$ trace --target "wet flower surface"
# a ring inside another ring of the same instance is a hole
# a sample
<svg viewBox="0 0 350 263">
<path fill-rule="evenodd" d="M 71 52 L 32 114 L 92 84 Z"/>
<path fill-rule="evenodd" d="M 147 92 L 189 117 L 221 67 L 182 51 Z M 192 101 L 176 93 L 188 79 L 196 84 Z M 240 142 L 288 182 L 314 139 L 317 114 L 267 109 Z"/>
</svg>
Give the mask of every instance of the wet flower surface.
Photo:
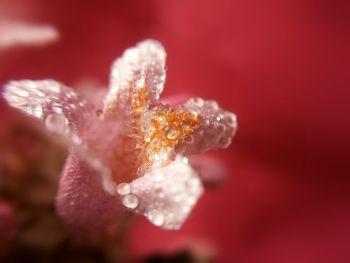
<svg viewBox="0 0 350 263">
<path fill-rule="evenodd" d="M 229 168 L 227 180 L 218 188 L 206 189 L 185 224 L 177 231 L 163 231 L 139 215 L 128 230 L 126 250 L 131 258 L 142 258 L 161 253 L 168 259 L 178 247 L 190 249 L 193 244 L 206 242 L 212 250 L 216 262 L 349 262 L 349 175 L 349 126 L 346 120 L 349 113 L 349 9 L 349 1 L 307 1 L 301 0 L 267 1 L 226 0 L 220 1 L 201 0 L 177 1 L 123 1 L 111 0 L 101 1 L 27 0 L 2 0 L 0 4 L 0 16 L 36 24 L 47 23 L 59 28 L 61 42 L 38 49 L 24 48 L 11 49 L 0 54 L 0 76 L 1 86 L 10 80 L 51 78 L 59 80 L 78 91 L 81 83 L 93 82 L 105 87 L 107 82 L 106 73 L 113 59 L 121 54 L 124 49 L 145 38 L 159 39 L 165 45 L 169 55 L 167 61 L 168 69 L 167 84 L 161 99 L 177 94 L 186 94 L 215 99 L 222 107 L 239 115 L 239 133 L 229 150 L 210 152 Z M 36 208 L 39 190 L 38 176 L 50 177 L 55 189 L 65 156 L 47 153 L 52 147 L 43 147 L 46 156 L 56 160 L 49 163 L 43 158 L 37 162 L 38 149 L 24 139 L 25 135 L 32 141 L 43 135 L 27 131 L 32 128 L 19 113 L 14 114 L 1 100 L 1 152 L 1 197 L 7 201 L 17 200 L 14 206 L 18 231 L 15 243 L 21 242 L 22 246 L 9 251 L 14 254 L 23 254 L 36 243 L 39 255 L 46 254 L 44 242 L 28 242 L 47 236 L 49 224 L 36 223 L 45 221 L 46 213 L 57 213 L 52 207 L 44 212 Z M 59 243 L 58 255 L 65 255 L 63 262 L 76 253 L 86 253 L 92 262 L 97 251 L 91 247 L 83 249 L 64 243 Z M 51 238 L 63 232 L 62 228 L 50 227 Z M 103 238 L 97 250 L 101 251 L 111 245 Z M 34 176 L 36 170 L 41 166 L 55 167 Z M 29 228 L 31 233 L 37 237 L 29 240 Z M 5 130 L 14 132 L 13 136 L 6 135 Z M 99 95 L 94 91 L 93 96 L 98 99 Z M 44 145 L 50 141 L 45 136 Z M 29 206 L 31 199 L 36 203 Z"/>
<path fill-rule="evenodd" d="M 166 54 L 161 44 L 152 40 L 147 40 L 128 50 L 112 66 L 110 86 L 102 109 L 97 109 L 89 102 L 72 90 L 53 80 L 32 81 L 28 80 L 9 82 L 5 87 L 4 97 L 12 107 L 17 108 L 43 121 L 48 131 L 66 138 L 71 148 L 60 182 L 57 200 L 58 213 L 70 224 L 79 227 L 97 227 L 105 224 L 120 212 L 119 199 L 125 207 L 143 215 L 154 224 L 166 229 L 179 229 L 203 192 L 201 180 L 197 173 L 190 165 L 186 156 L 212 149 L 225 148 L 229 145 L 237 127 L 236 116 L 221 109 L 216 102 L 196 98 L 177 105 L 168 105 L 157 102 L 165 81 L 165 64 Z"/>
</svg>

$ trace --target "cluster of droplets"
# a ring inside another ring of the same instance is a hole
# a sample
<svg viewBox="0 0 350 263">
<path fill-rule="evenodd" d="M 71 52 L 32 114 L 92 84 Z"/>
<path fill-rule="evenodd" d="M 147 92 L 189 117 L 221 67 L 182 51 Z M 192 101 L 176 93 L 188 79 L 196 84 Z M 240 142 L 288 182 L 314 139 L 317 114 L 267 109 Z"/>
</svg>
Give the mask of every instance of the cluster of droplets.
<svg viewBox="0 0 350 263">
<path fill-rule="evenodd" d="M 70 89 L 55 81 L 51 80 L 32 81 L 28 80 L 23 80 L 21 81 L 11 81 L 5 86 L 4 97 L 12 107 L 20 109 L 32 116 L 44 120 L 51 132 L 61 135 L 67 131 L 63 126 L 72 126 L 73 124 L 67 121 L 74 119 L 74 128 L 76 130 L 83 121 L 84 117 L 90 114 L 92 110 L 91 106 L 83 99 Z"/>
<path fill-rule="evenodd" d="M 176 160 L 167 166 L 155 169 L 150 173 L 136 179 L 130 183 L 122 183 L 117 186 L 117 191 L 121 198 L 124 206 L 137 212 L 142 214 L 155 225 L 159 226 L 166 229 L 178 229 L 187 217 L 192 208 L 197 201 L 201 194 L 203 189 L 199 178 L 192 168 L 188 167 L 188 159 L 179 156 Z"/>
<path fill-rule="evenodd" d="M 188 143 L 192 143 L 193 139 L 192 135 L 198 127 L 201 120 L 200 116 L 186 111 L 180 106 L 170 107 L 172 106 L 159 104 L 142 114 L 140 128 L 143 135 L 143 140 L 145 163 L 150 163 L 149 167 L 159 167 L 168 164 L 168 161 L 174 157 L 175 148 L 183 147 Z"/>
<path fill-rule="evenodd" d="M 195 133 L 192 137 L 189 143 L 190 145 L 185 149 L 184 153 L 187 154 L 202 152 L 210 149 L 217 148 L 226 148 L 231 142 L 231 140 L 237 128 L 236 115 L 232 113 L 222 110 L 215 101 L 207 101 L 200 98 L 195 98 L 187 101 L 186 103 L 182 105 L 183 109 L 192 113 L 200 115 L 203 120 Z"/>
<path fill-rule="evenodd" d="M 117 185 L 117 193 L 121 196 L 122 200 L 122 204 L 127 208 L 130 209 L 136 209 L 139 203 L 138 197 L 134 194 L 130 193 L 131 189 L 131 187 L 129 183 L 121 183 Z"/>
<path fill-rule="evenodd" d="M 111 88 L 104 102 L 105 106 L 105 110 L 115 109 L 117 105 L 121 103 L 123 109 L 128 104 L 126 96 L 131 86 L 135 87 L 134 91 L 137 92 L 141 87 L 148 86 L 149 98 L 151 103 L 155 102 L 159 98 L 159 94 L 162 92 L 165 79 L 165 62 L 166 54 L 164 49 L 159 42 L 152 40 L 147 40 L 132 48 L 127 49 L 124 53 L 122 57 L 117 59 L 113 64 L 110 80 L 111 81 L 110 86 Z"/>
<path fill-rule="evenodd" d="M 111 171 L 95 154 L 88 143 L 83 136 L 87 129 L 91 129 L 98 125 L 92 126 L 88 123 L 98 121 L 94 110 L 92 105 L 85 100 L 71 89 L 53 80 L 46 80 L 36 81 L 24 80 L 22 81 L 11 81 L 5 87 L 4 96 L 10 105 L 14 107 L 22 110 L 28 114 L 43 120 L 45 127 L 51 134 L 64 137 L 73 145 L 75 153 L 90 164 L 90 166 L 103 175 L 103 178 L 111 178 Z M 94 121 L 91 119 L 96 117 Z M 30 95 L 30 100 L 27 99 Z"/>
<path fill-rule="evenodd" d="M 165 79 L 165 63 L 166 53 L 158 41 L 147 40 L 134 47 L 127 50 L 121 58 L 116 60 L 112 67 L 110 89 L 106 97 L 103 110 L 97 115 L 93 106 L 79 96 L 74 91 L 55 81 L 50 80 L 34 81 L 12 81 L 5 88 L 4 96 L 10 105 L 42 120 L 50 133 L 64 137 L 70 144 L 72 153 L 98 172 L 102 177 L 102 186 L 110 195 L 119 196 L 123 205 L 127 208 L 143 215 L 156 225 L 166 229 L 178 229 L 185 220 L 202 193 L 203 189 L 201 181 L 184 156 L 216 148 L 223 148 L 228 146 L 237 126 L 235 115 L 222 110 L 215 101 L 205 101 L 199 98 L 190 100 L 183 104 L 175 106 L 156 104 L 163 87 Z"/>
<path fill-rule="evenodd" d="M 130 183 L 121 183 L 116 186 L 116 193 L 120 196 L 122 204 L 127 208 L 143 215 L 151 222 L 155 225 L 167 229 L 178 229 L 187 217 L 192 208 L 197 201 L 203 190 L 200 179 L 193 170 L 189 167 L 187 158 L 178 157 L 174 162 L 166 167 L 159 168 L 137 179 Z"/>
</svg>

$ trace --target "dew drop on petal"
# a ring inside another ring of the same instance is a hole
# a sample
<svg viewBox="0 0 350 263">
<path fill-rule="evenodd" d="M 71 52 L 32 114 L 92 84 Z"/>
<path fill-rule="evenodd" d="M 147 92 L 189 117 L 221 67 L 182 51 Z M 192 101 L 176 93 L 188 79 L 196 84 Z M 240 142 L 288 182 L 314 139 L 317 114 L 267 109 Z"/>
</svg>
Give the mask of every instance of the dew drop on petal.
<svg viewBox="0 0 350 263">
<path fill-rule="evenodd" d="M 128 195 L 130 192 L 130 184 L 126 183 L 121 183 L 117 185 L 117 191 L 119 195 Z"/>
<path fill-rule="evenodd" d="M 74 133 L 72 136 L 72 142 L 76 144 L 81 144 L 82 143 L 82 139 L 80 138 L 78 134 Z"/>
<path fill-rule="evenodd" d="M 210 105 L 212 109 L 216 111 L 219 110 L 219 106 L 217 102 L 215 101 L 210 101 Z"/>
<path fill-rule="evenodd" d="M 35 117 L 40 118 L 41 118 L 43 114 L 43 110 L 41 106 L 39 105 L 35 105 L 32 109 L 32 113 Z"/>
<path fill-rule="evenodd" d="M 144 138 L 145 142 L 150 142 L 151 140 L 151 138 L 147 133 Z"/>
<path fill-rule="evenodd" d="M 53 113 L 49 115 L 48 115 L 45 120 L 45 125 L 49 132 L 50 132 L 57 135 L 65 135 L 68 129 L 68 120 L 61 114 Z"/>
<path fill-rule="evenodd" d="M 156 210 L 152 210 L 147 213 L 147 217 L 154 225 L 158 226 L 162 226 L 164 223 L 164 215 L 160 212 Z"/>
<path fill-rule="evenodd" d="M 131 209 L 135 209 L 138 205 L 139 201 L 137 196 L 133 194 L 128 194 L 123 197 L 122 202 L 124 206 Z"/>
<path fill-rule="evenodd" d="M 177 138 L 179 135 L 179 131 L 177 129 L 173 128 L 169 128 L 167 131 L 166 136 L 169 140 L 173 140 L 177 139 Z"/>
<path fill-rule="evenodd" d="M 204 100 L 200 98 L 194 98 L 193 101 L 195 104 L 196 105 L 200 107 L 202 107 L 204 104 Z"/>
<path fill-rule="evenodd" d="M 186 135 L 184 139 L 186 143 L 189 143 L 190 144 L 194 142 L 194 138 L 193 137 L 191 134 L 187 134 L 189 135 Z"/>
<path fill-rule="evenodd" d="M 233 126 L 236 125 L 237 120 L 236 119 L 236 115 L 232 113 L 227 113 L 229 114 L 226 114 L 225 118 L 228 124 Z"/>
<path fill-rule="evenodd" d="M 224 132 L 226 129 L 225 125 L 221 124 L 218 126 L 218 130 L 221 132 Z"/>
<path fill-rule="evenodd" d="M 91 166 L 92 167 L 97 170 L 99 171 L 103 169 L 103 165 L 101 161 L 99 159 L 92 157 L 89 158 L 89 163 Z"/>
</svg>

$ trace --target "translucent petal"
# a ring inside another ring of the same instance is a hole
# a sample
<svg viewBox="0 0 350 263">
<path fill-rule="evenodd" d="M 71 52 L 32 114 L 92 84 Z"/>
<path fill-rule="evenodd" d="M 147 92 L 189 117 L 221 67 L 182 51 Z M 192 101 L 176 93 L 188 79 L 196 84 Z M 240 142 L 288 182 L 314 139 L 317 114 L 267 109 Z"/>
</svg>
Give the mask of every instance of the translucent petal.
<svg viewBox="0 0 350 263">
<path fill-rule="evenodd" d="M 145 40 L 134 47 L 127 49 L 121 58 L 119 58 L 113 63 L 110 80 L 110 89 L 104 101 L 104 112 L 117 111 L 121 109 L 126 109 L 139 112 L 146 108 L 152 103 L 158 100 L 160 93 L 162 92 L 166 74 L 165 69 L 166 54 L 164 48 L 159 42 L 152 40 Z"/>
<path fill-rule="evenodd" d="M 213 101 L 205 101 L 201 99 L 191 99 L 184 103 L 174 106 L 159 104 L 153 106 L 146 112 L 142 115 L 140 128 L 143 135 L 145 160 L 150 165 L 154 165 L 157 160 L 162 165 L 175 157 L 174 153 L 181 154 L 186 156 L 190 154 L 199 153 L 212 149 L 221 148 L 225 148 L 230 144 L 237 127 L 236 120 L 236 116 L 232 113 L 223 110 Z"/>
<path fill-rule="evenodd" d="M 178 156 L 176 160 L 167 166 L 156 169 L 142 177 L 136 179 L 130 184 L 131 188 L 131 194 L 137 197 L 138 202 L 136 212 L 143 214 L 147 218 L 154 224 L 165 229 L 179 229 L 202 194 L 203 188 L 200 179 L 193 169 L 188 164 L 186 158 Z"/>
<path fill-rule="evenodd" d="M 236 115 L 233 113 L 225 111 L 219 107 L 215 101 L 208 101 L 198 98 L 190 99 L 181 106 L 182 109 L 195 115 L 198 115 L 201 120 L 197 129 L 196 129 L 183 147 L 178 147 L 178 152 L 186 155 L 189 154 L 204 152 L 210 149 L 225 148 L 229 146 L 237 128 L 237 124 Z"/>
<path fill-rule="evenodd" d="M 42 80 L 38 81 L 24 80 L 19 81 L 11 81 L 5 85 L 4 94 L 3 94 L 9 105 L 22 111 L 36 118 L 43 120 L 47 129 L 53 133 L 64 136 L 73 136 L 72 140 L 79 141 L 79 131 L 83 131 L 88 123 L 86 121 L 92 118 L 94 111 L 93 106 L 69 88 L 53 80 Z"/>
<path fill-rule="evenodd" d="M 207 153 L 197 155 L 193 155 L 188 158 L 190 164 L 193 168 L 199 175 L 205 187 L 215 187 L 223 184 L 226 180 L 229 174 L 229 171 L 224 161 L 220 158 L 218 156 L 210 155 Z"/>
</svg>

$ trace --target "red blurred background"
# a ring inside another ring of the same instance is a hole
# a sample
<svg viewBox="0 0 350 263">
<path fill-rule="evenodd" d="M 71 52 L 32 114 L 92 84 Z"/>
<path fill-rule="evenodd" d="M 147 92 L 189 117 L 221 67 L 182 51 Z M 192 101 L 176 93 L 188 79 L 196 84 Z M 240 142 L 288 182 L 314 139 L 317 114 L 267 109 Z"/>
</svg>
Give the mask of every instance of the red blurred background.
<svg viewBox="0 0 350 263">
<path fill-rule="evenodd" d="M 110 64 L 126 48 L 146 38 L 154 38 L 163 42 L 168 54 L 168 72 L 165 95 L 187 93 L 217 100 L 224 108 L 238 114 L 239 130 L 230 149 L 217 153 L 229 165 L 230 177 L 221 188 L 208 190 L 180 232 L 168 232 L 155 228 L 143 219 L 136 220 L 128 240 L 128 250 L 134 255 L 146 255 L 151 252 L 170 249 L 183 242 L 206 244 L 213 249 L 218 262 L 350 262 L 350 175 L 349 171 L 350 145 L 350 73 L 350 2 L 341 0 L 329 1 L 302 0 L 268 1 L 245 0 L 201 1 L 96 1 L 0 0 L 0 18 L 52 24 L 59 30 L 61 38 L 59 42 L 44 48 L 23 48 L 0 53 L 0 85 L 11 79 L 34 79 L 53 78 L 71 86 L 88 79 L 107 85 Z M 6 114 L 5 102 L 1 102 L 2 115 Z"/>
</svg>

